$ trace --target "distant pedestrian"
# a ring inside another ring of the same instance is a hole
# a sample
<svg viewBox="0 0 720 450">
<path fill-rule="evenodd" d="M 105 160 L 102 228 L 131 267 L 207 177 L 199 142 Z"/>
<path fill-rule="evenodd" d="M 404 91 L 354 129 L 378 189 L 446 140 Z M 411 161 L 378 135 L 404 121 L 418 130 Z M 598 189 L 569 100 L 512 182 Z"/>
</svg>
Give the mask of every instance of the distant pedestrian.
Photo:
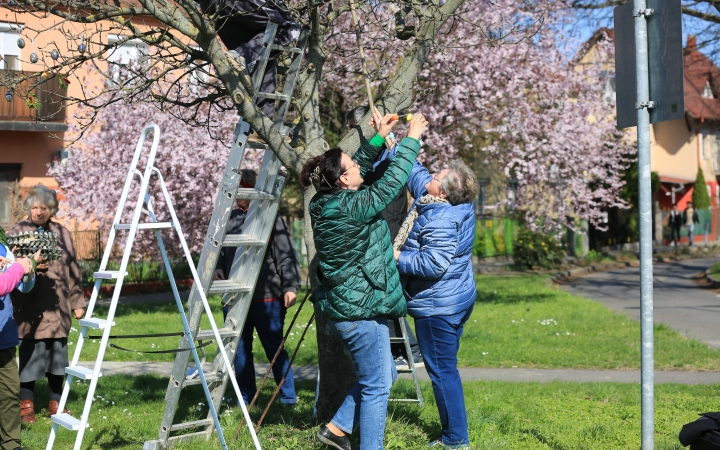
<svg viewBox="0 0 720 450">
<path fill-rule="evenodd" d="M 688 231 L 689 246 L 691 246 L 693 242 L 694 225 L 699 222 L 698 215 L 693 206 L 692 202 L 688 202 L 688 205 L 684 213 L 683 221 Z"/>
<path fill-rule="evenodd" d="M 677 204 L 673 204 L 673 208 L 670 213 L 669 220 L 669 224 L 671 232 L 671 236 L 670 241 L 675 245 L 679 245 L 680 235 L 680 230 L 682 226 L 683 222 L 682 213 L 678 210 Z"/>
</svg>

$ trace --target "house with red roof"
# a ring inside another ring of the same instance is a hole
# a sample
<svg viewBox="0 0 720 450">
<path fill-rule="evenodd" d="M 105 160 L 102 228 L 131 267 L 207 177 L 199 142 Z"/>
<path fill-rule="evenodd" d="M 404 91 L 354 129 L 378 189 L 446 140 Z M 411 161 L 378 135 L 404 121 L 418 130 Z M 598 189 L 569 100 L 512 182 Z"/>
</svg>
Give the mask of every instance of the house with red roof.
<svg viewBox="0 0 720 450">
<path fill-rule="evenodd" d="M 711 237 L 715 241 L 717 207 L 720 206 L 720 131 L 720 68 L 698 49 L 696 36 L 690 35 L 683 51 L 684 75 L 685 118 L 652 124 L 651 129 L 651 170 L 658 173 L 661 183 L 660 189 L 654 200 L 659 209 L 667 211 L 671 209 L 673 202 L 677 203 L 679 209 L 684 210 L 691 199 L 698 168 L 702 169 L 713 208 Z M 578 66 L 596 62 L 596 44 L 603 39 L 614 39 L 613 29 L 604 28 L 599 30 L 588 40 L 579 55 Z M 604 81 L 606 85 L 605 96 L 612 98 L 615 93 L 615 78 L 609 75 Z M 633 140 L 636 131 L 635 127 L 627 129 L 629 135 Z M 698 233 L 695 239 L 700 240 L 705 238 Z M 608 67 L 608 73 L 614 72 L 614 67 Z"/>
</svg>

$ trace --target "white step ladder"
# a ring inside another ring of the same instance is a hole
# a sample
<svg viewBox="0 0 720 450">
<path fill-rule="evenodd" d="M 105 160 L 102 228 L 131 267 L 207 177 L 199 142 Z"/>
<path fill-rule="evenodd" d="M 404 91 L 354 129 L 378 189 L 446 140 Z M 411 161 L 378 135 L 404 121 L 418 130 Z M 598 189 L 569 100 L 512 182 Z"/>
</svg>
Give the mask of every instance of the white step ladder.
<svg viewBox="0 0 720 450">
<path fill-rule="evenodd" d="M 397 373 L 410 373 L 413 379 L 416 394 L 415 398 L 402 398 L 392 397 L 388 399 L 389 401 L 400 402 L 417 402 L 419 406 L 423 406 L 424 401 L 418 377 L 413 355 L 410 344 L 406 322 L 403 317 L 397 319 L 401 333 L 400 337 L 390 337 L 391 344 L 396 343 L 401 343 L 405 346 L 408 364 L 408 369 L 397 369 Z M 397 327 L 395 329 L 397 333 Z"/>
<path fill-rule="evenodd" d="M 95 282 L 85 318 L 80 320 L 81 329 L 74 355 L 66 371 L 67 375 L 58 409 L 59 413 L 51 416 L 52 426 L 46 449 L 52 450 L 59 426 L 77 432 L 73 450 L 80 450 L 88 422 L 102 364 L 114 321 L 117 304 L 138 229 L 150 229 L 154 230 L 165 267 L 184 328 L 184 336 L 189 342 L 187 353 L 191 353 L 197 366 L 201 367 L 194 339 L 181 301 L 160 232 L 161 229 L 172 229 L 176 231 L 196 286 L 201 282 L 196 271 L 186 242 L 161 173 L 153 164 L 160 139 L 160 128 L 156 125 L 150 125 L 144 129 L 138 141 L 113 222 L 100 266 L 99 271 L 94 273 Z M 91 381 L 81 416 L 77 418 L 63 412 L 74 378 Z M 103 330 L 96 360 L 93 368 L 77 366 L 88 330 Z M 158 222 L 148 192 L 151 177 L 157 177 L 171 222 Z M 102 281 L 115 279 L 116 283 L 106 318 L 93 317 L 93 313 Z M 119 269 L 115 271 L 106 270 L 114 246 L 116 234 L 121 230 L 128 230 L 128 234 Z M 199 381 L 203 386 L 210 409 L 211 420 L 215 425 L 223 449 L 228 449 L 205 377 L 201 371 Z M 121 223 L 122 216 L 135 176 L 139 177 L 140 187 L 131 222 Z M 211 331 L 205 338 L 214 337 L 219 344 L 222 340 L 204 293 L 200 291 L 199 303 L 205 310 L 211 325 Z M 146 138 L 151 132 L 153 136 L 153 141 L 143 173 L 138 168 Z M 232 374 L 232 364 L 223 346 L 219 346 L 225 370 Z M 149 221 L 140 222 L 143 206 L 147 208 Z M 257 448 L 261 448 L 251 425 L 250 431 Z M 241 395 L 237 383 L 233 383 L 236 393 Z M 243 413 L 248 421 L 249 415 L 243 404 Z"/>
<path fill-rule="evenodd" d="M 198 264 L 199 281 L 193 285 L 188 302 L 190 331 L 197 337 L 208 332 L 198 330 L 204 309 L 201 301 L 205 293 L 222 295 L 222 305 L 229 308 L 224 327 L 219 330 L 223 341 L 218 341 L 221 353 L 216 354 L 210 371 L 203 374 L 210 387 L 214 407 L 219 409 L 229 380 L 235 385 L 234 371 L 224 370 L 224 353 L 234 358 L 258 275 L 275 220 L 285 177 L 280 171 L 281 162 L 265 143 L 247 142 L 250 126 L 241 119 L 236 126 L 234 140 L 219 188 L 208 230 Z M 309 35 L 309 29 L 302 29 L 295 48 L 273 44 L 276 35 L 280 18 L 272 17 L 273 10 L 266 10 L 271 16 L 263 40 L 264 48 L 257 62 L 252 81 L 254 89 L 253 102 L 261 97 L 274 99 L 280 102 L 273 119 L 274 126 L 287 134 L 284 121 L 291 102 L 297 77 L 304 55 Z M 179 352 L 176 358 L 165 399 L 166 406 L 157 440 L 145 441 L 143 450 L 161 450 L 183 441 L 194 439 L 208 439 L 216 425 L 211 416 L 204 420 L 174 423 L 174 418 L 183 388 L 199 383 L 197 379 L 186 380 L 189 357 L 188 352 Z M 266 65 L 271 51 L 283 51 L 292 55 L 281 94 L 259 92 Z M 246 148 L 266 149 L 254 188 L 239 188 L 243 157 Z M 251 200 L 241 234 L 227 235 L 226 229 L 234 203 L 239 199 Z M 222 247 L 238 247 L 227 280 L 213 280 L 213 276 Z M 179 349 L 187 349 L 192 342 L 187 336 L 181 339 Z M 171 436 L 175 430 L 186 430 L 201 427 L 200 431 Z M 245 421 L 250 430 L 254 428 L 246 414 Z M 238 392 L 237 399 L 244 409 L 242 397 Z"/>
</svg>

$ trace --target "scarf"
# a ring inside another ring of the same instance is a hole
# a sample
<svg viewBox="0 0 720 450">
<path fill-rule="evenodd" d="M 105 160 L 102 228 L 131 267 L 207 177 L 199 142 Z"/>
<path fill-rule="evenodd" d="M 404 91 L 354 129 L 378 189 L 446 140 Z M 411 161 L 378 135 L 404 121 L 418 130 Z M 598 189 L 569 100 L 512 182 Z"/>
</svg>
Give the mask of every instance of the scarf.
<svg viewBox="0 0 720 450">
<path fill-rule="evenodd" d="M 410 211 L 403 222 L 393 243 L 393 249 L 399 251 L 402 246 L 405 242 L 409 234 L 409 233 L 418 217 L 419 213 L 419 205 L 442 203 L 448 203 L 447 199 L 440 197 L 438 197 L 427 194 L 420 198 L 416 203 L 417 206 Z"/>
</svg>

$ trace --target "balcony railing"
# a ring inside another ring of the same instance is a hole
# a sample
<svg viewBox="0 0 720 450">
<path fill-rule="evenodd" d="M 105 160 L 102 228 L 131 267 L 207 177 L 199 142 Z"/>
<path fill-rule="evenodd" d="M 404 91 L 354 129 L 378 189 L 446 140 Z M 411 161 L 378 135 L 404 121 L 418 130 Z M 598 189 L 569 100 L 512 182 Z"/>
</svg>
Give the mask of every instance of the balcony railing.
<svg viewBox="0 0 720 450">
<path fill-rule="evenodd" d="M 16 125 L 25 122 L 34 122 L 38 121 L 53 125 L 56 129 L 61 123 L 64 129 L 65 116 L 64 101 L 61 95 L 60 81 L 57 77 L 42 81 L 38 78 L 33 77 L 20 83 L 13 92 L 14 96 L 10 102 L 6 100 L 7 87 L 0 85 L 0 122 L 21 122 Z M 6 81 L 25 76 L 31 75 L 34 73 L 10 70 L 0 70 L 0 80 Z M 17 92 L 26 93 L 29 89 L 39 100 L 41 105 L 39 110 L 29 107 L 24 99 Z M 55 131 L 63 131 L 59 129 Z"/>
</svg>

